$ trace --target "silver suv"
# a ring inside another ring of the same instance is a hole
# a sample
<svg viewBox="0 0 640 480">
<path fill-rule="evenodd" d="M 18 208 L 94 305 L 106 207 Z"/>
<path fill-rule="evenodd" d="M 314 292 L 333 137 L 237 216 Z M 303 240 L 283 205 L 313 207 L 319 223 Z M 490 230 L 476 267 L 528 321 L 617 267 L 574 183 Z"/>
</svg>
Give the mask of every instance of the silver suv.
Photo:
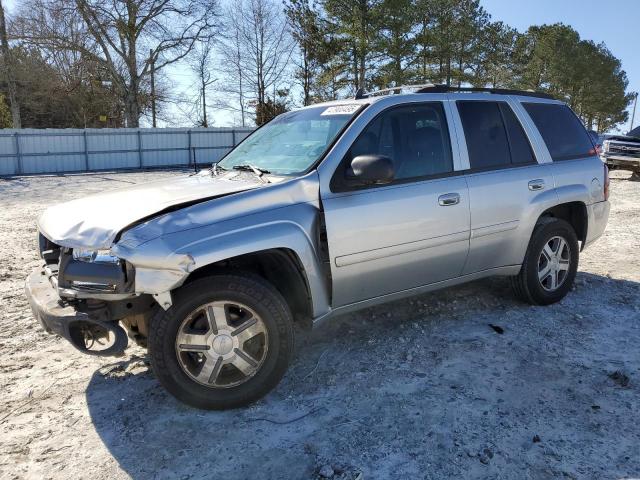
<svg viewBox="0 0 640 480">
<path fill-rule="evenodd" d="M 577 272 L 579 251 L 602 235 L 608 219 L 608 173 L 582 123 L 565 104 L 537 93 L 488 89 L 463 90 L 434 85 L 356 95 L 355 99 L 320 104 L 285 113 L 251 135 L 210 170 L 100 194 L 48 208 L 39 219 L 39 247 L 44 266 L 27 278 L 26 291 L 34 313 L 46 330 L 62 336 L 84 353 L 102 355 L 121 354 L 130 338 L 149 349 L 152 367 L 159 381 L 179 400 L 199 408 L 218 409 L 240 406 L 264 396 L 285 374 L 293 349 L 294 321 L 308 327 L 349 311 L 494 275 L 509 276 L 515 294 L 526 303 L 544 305 L 559 301 L 569 292 Z"/>
</svg>

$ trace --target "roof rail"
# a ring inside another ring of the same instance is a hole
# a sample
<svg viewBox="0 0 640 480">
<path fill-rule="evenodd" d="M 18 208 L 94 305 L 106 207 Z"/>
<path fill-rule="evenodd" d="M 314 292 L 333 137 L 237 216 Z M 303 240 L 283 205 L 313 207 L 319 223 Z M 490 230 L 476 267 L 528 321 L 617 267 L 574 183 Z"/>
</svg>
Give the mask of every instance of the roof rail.
<svg viewBox="0 0 640 480">
<path fill-rule="evenodd" d="M 358 89 L 355 95 L 355 99 L 360 99 L 367 98 L 375 96 L 383 95 L 387 95 L 391 93 L 395 93 L 399 94 L 407 90 L 413 90 L 417 91 L 428 88 L 436 87 L 438 86 L 430 83 L 429 84 L 411 85 L 404 85 L 393 87 L 383 89 L 370 92 L 366 92 L 363 88 Z"/>
<path fill-rule="evenodd" d="M 454 87 L 441 84 L 436 85 L 428 85 L 417 90 L 416 93 L 438 93 L 461 92 L 482 92 L 494 94 L 528 96 L 555 100 L 555 97 L 547 93 L 528 90 L 507 89 L 497 88 L 467 87 Z"/>
</svg>

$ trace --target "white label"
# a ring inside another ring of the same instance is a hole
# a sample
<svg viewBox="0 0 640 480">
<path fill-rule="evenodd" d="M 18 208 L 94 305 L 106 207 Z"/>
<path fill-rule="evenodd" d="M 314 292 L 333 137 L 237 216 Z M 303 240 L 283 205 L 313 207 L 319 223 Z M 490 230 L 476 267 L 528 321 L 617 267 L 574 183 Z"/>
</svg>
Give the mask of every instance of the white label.
<svg viewBox="0 0 640 480">
<path fill-rule="evenodd" d="M 338 105 L 329 107 L 322 112 L 320 116 L 331 115 L 350 115 L 354 113 L 359 109 L 361 105 L 357 104 L 347 104 L 345 105 Z"/>
</svg>

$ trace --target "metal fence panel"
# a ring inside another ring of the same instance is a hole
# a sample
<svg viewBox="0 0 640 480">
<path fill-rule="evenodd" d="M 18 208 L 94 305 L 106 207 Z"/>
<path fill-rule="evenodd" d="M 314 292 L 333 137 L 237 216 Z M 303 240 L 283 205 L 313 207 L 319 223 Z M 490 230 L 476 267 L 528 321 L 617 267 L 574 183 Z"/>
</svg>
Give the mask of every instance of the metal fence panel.
<svg viewBox="0 0 640 480">
<path fill-rule="evenodd" d="M 191 165 L 195 162 L 205 164 L 216 162 L 254 130 L 244 128 L 216 128 L 132 129 L 42 129 L 0 130 L 0 175 L 74 172 Z"/>
<path fill-rule="evenodd" d="M 137 141 L 137 129 L 88 129 L 86 132 L 88 163 L 88 170 L 102 170 L 123 168 L 127 169 L 139 167 L 139 157 Z"/>
</svg>

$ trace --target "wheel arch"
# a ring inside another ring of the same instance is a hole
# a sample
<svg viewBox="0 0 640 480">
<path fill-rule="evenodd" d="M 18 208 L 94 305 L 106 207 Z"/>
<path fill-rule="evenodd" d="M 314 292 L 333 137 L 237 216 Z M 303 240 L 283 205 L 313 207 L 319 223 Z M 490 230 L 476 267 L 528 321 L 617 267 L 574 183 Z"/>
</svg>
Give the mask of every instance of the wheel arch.
<svg viewBox="0 0 640 480">
<path fill-rule="evenodd" d="M 570 202 L 562 203 L 549 208 L 543 212 L 538 218 L 538 222 L 543 218 L 547 217 L 563 219 L 569 223 L 573 228 L 579 241 L 581 242 L 581 250 L 584 248 L 587 237 L 588 225 L 588 214 L 586 204 L 581 201 L 572 201 Z"/>
<path fill-rule="evenodd" d="M 223 259 L 203 266 L 193 271 L 187 278 L 183 286 L 205 277 L 237 270 L 250 273 L 261 277 L 272 284 L 285 299 L 291 310 L 295 321 L 300 322 L 309 327 L 313 316 L 313 298 L 306 271 L 300 258 L 296 252 L 290 248 L 271 248 L 264 250 L 251 252 Z"/>
</svg>

